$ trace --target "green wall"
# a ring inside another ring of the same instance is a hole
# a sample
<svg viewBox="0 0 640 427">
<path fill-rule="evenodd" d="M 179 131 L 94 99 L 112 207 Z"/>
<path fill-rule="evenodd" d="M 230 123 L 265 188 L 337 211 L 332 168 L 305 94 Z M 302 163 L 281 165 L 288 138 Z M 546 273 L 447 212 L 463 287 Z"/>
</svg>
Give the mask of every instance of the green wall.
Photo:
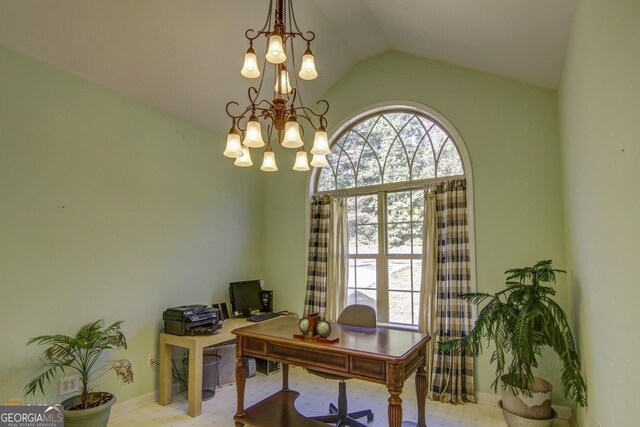
<svg viewBox="0 0 640 427">
<path fill-rule="evenodd" d="M 483 291 L 495 291 L 503 288 L 504 280 L 503 272 L 509 267 L 530 265 L 541 259 L 553 259 L 557 267 L 564 266 L 562 195 L 556 92 L 503 78 L 443 63 L 395 52 L 389 52 L 359 63 L 343 76 L 325 95 L 331 105 L 329 122 L 333 129 L 342 121 L 370 105 L 393 100 L 408 100 L 430 106 L 444 115 L 462 135 L 471 157 L 474 185 L 476 237 L 477 289 Z M 304 301 L 307 221 L 306 204 L 308 174 L 291 171 L 292 153 L 283 154 L 278 150 L 280 169 L 278 173 L 265 177 L 264 210 L 265 215 L 263 248 L 267 285 L 275 291 L 276 306 L 301 312 Z M 477 362 L 477 390 L 489 393 L 494 371 L 485 353 Z M 555 357 L 545 361 L 541 374 L 556 383 L 555 398 L 557 404 L 568 404 L 562 395 Z M 567 297 L 563 278 L 559 284 L 558 301 L 566 306 Z"/>
<path fill-rule="evenodd" d="M 157 338 L 164 309 L 170 306 L 226 300 L 228 281 L 258 277 L 261 273 L 259 217 L 260 182 L 256 170 L 237 169 L 222 155 L 224 136 L 139 103 L 99 86 L 0 46 L 0 322 L 3 350 L 0 360 L 0 404 L 12 397 L 22 397 L 22 388 L 38 365 L 39 348 L 24 346 L 28 338 L 42 334 L 75 333 L 82 324 L 102 317 L 111 323 L 122 318 L 130 349 L 112 357 L 128 357 L 135 367 L 135 384 L 121 387 L 111 374 L 104 376 L 98 388 L 115 392 L 121 402 L 157 389 L 156 369 L 147 367 L 147 355 L 157 351 Z M 46 397 L 57 397 L 57 384 Z"/>
<path fill-rule="evenodd" d="M 640 255 L 640 190 L 640 83 L 640 3 L 636 0 L 581 0 L 577 4 L 559 97 L 565 187 L 566 245 L 571 278 L 569 282 L 572 316 L 577 325 L 579 339 L 589 391 L 589 407 L 577 412 L 581 427 L 638 425 L 636 394 L 640 370 L 636 359 L 640 351 L 640 337 L 636 327 L 640 323 L 638 275 L 634 267 Z"/>
</svg>

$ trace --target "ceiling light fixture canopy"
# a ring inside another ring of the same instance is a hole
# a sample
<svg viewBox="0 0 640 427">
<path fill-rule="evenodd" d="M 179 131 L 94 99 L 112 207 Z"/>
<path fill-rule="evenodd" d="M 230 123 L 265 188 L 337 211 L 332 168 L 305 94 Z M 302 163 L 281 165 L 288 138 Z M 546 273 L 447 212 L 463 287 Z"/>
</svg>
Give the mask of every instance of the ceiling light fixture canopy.
<svg viewBox="0 0 640 427">
<path fill-rule="evenodd" d="M 318 75 L 315 65 L 315 59 L 311 50 L 311 43 L 315 38 L 315 33 L 308 31 L 303 33 L 299 28 L 296 21 L 291 0 L 270 0 L 266 22 L 260 31 L 249 29 L 244 34 L 250 44 L 246 52 L 241 73 L 246 78 L 260 78 L 258 85 L 248 87 L 249 104 L 243 110 L 238 102 L 232 101 L 226 104 L 226 112 L 233 122 L 227 138 L 227 145 L 223 154 L 227 157 L 236 159 L 235 165 L 245 167 L 252 165 L 249 148 L 261 148 L 266 145 L 261 169 L 265 171 L 276 171 L 275 157 L 271 142 L 274 130 L 279 144 L 286 148 L 297 149 L 296 160 L 293 169 L 299 171 L 309 171 L 307 154 L 303 139 L 305 129 L 301 119 L 314 130 L 314 143 L 311 151 L 313 155 L 312 166 L 322 167 L 327 165 L 326 157 L 330 152 L 326 131 L 327 123 L 325 117 L 330 104 L 325 100 L 317 101 L 317 112 L 304 105 L 298 87 L 298 76 L 303 80 L 314 80 Z M 269 101 L 260 95 L 263 88 L 269 88 L 270 84 L 263 85 L 267 64 L 273 64 L 273 98 Z M 294 81 L 290 80 L 288 69 L 293 70 L 297 69 L 294 48 L 295 38 L 306 44 L 298 74 L 293 75 Z M 258 59 L 253 44 L 260 37 L 266 38 L 264 59 L 261 72 L 258 63 Z M 266 124 L 266 144 L 263 138 L 261 121 Z M 241 110 L 239 114 L 233 114 L 232 108 Z"/>
</svg>

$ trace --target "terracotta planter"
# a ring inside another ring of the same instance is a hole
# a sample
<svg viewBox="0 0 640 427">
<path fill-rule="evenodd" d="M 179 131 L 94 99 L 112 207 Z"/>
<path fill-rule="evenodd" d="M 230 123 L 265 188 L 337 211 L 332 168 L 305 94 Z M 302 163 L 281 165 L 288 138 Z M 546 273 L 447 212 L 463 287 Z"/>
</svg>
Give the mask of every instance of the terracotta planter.
<svg viewBox="0 0 640 427">
<path fill-rule="evenodd" d="M 551 397 L 552 385 L 544 379 L 538 377 L 534 377 L 534 383 L 529 396 L 523 391 L 514 394 L 509 388 L 503 386 L 502 397 L 502 408 L 512 414 L 529 419 L 545 420 L 552 419 Z M 506 375 L 502 377 L 503 385 L 508 376 Z"/>
<path fill-rule="evenodd" d="M 81 400 L 79 396 L 75 396 L 62 402 L 62 404 L 65 408 L 64 415 L 64 423 L 65 427 L 107 427 L 110 415 L 110 410 L 116 400 L 115 396 L 109 393 L 90 393 L 94 395 L 98 394 L 103 395 L 107 395 L 111 397 L 108 402 L 99 406 L 92 408 L 77 410 L 67 410 L 66 406 L 72 406 Z"/>
<path fill-rule="evenodd" d="M 498 406 L 502 409 L 503 415 L 508 426 L 511 427 L 551 427 L 554 421 L 557 417 L 556 411 L 552 409 L 552 417 L 548 419 L 532 419 L 519 416 L 511 413 L 505 409 L 504 409 L 502 400 L 498 402 Z"/>
</svg>

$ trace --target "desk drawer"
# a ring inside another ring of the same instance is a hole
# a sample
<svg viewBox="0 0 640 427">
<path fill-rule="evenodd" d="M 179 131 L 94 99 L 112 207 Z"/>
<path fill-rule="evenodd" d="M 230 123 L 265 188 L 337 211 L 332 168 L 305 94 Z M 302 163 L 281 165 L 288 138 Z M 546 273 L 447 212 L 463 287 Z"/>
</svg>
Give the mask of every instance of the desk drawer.
<svg viewBox="0 0 640 427">
<path fill-rule="evenodd" d="M 386 363 L 385 361 L 358 356 L 350 356 L 350 373 L 384 381 L 386 378 Z"/>
<path fill-rule="evenodd" d="M 275 357 L 279 359 L 294 362 L 303 366 L 314 365 L 318 367 L 324 367 L 343 372 L 348 372 L 348 356 L 343 354 L 324 351 L 314 350 L 274 343 L 269 343 L 268 348 L 267 355 Z"/>
<path fill-rule="evenodd" d="M 243 346 L 243 350 L 245 351 L 263 354 L 267 353 L 266 352 L 266 342 L 263 340 L 252 338 L 245 338 L 242 340 Z"/>
</svg>

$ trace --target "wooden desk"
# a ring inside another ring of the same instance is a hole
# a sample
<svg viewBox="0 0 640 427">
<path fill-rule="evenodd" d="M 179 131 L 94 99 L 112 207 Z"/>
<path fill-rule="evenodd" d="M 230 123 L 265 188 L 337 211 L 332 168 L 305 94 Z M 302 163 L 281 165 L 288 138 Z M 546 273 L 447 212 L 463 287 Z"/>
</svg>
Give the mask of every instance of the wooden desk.
<svg viewBox="0 0 640 427">
<path fill-rule="evenodd" d="M 163 406 L 172 403 L 172 387 L 173 383 L 172 372 L 172 361 L 173 345 L 189 349 L 188 384 L 187 392 L 188 402 L 187 414 L 192 417 L 196 417 L 201 414 L 202 394 L 202 374 L 203 348 L 235 339 L 235 335 L 231 332 L 235 329 L 252 323 L 243 318 L 232 318 L 223 321 L 222 328 L 212 334 L 206 335 L 184 336 L 160 333 L 159 344 L 159 392 L 158 403 Z M 276 320 L 272 319 L 264 322 Z"/>
<path fill-rule="evenodd" d="M 390 396 L 388 400 L 389 427 L 400 427 L 402 420 L 402 401 L 400 397 L 405 380 L 416 370 L 416 387 L 418 402 L 418 427 L 425 427 L 426 374 L 425 369 L 426 344 L 430 339 L 430 335 L 380 328 L 364 328 L 332 324 L 332 337 L 339 337 L 339 343 L 326 344 L 294 339 L 293 334 L 298 332 L 298 319 L 278 318 L 270 322 L 247 326 L 232 331 L 236 336 L 236 368 L 237 410 L 234 418 L 238 427 L 247 424 L 253 426 L 320 426 L 325 424 L 302 417 L 295 409 L 293 402 L 299 393 L 288 389 L 288 363 L 350 378 L 356 378 L 386 385 Z M 282 390 L 249 408 L 244 408 L 245 371 L 244 356 L 251 356 L 282 362 L 283 383 Z"/>
</svg>

